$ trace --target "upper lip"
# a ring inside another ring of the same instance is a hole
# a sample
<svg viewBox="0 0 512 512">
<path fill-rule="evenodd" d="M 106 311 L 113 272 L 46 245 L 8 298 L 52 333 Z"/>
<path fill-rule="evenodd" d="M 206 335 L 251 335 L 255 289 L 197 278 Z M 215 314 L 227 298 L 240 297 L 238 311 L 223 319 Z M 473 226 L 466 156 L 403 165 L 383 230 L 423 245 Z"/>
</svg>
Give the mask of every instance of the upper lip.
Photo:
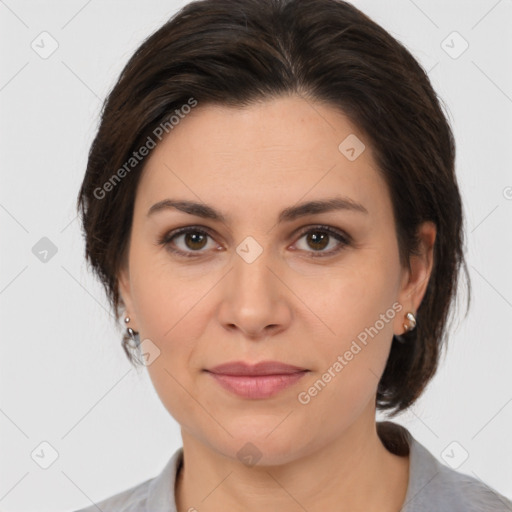
<svg viewBox="0 0 512 512">
<path fill-rule="evenodd" d="M 222 364 L 206 370 L 212 373 L 228 375 L 277 375 L 297 373 L 298 372 L 307 371 L 307 369 L 287 364 L 277 361 L 263 361 L 255 364 L 251 364 L 240 361 L 235 361 Z"/>
</svg>

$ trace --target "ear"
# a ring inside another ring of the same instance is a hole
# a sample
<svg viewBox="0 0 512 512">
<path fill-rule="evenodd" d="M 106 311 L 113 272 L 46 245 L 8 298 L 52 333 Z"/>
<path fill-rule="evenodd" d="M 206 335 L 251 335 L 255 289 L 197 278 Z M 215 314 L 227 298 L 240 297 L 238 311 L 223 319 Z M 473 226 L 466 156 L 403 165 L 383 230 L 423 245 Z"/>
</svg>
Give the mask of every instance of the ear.
<svg viewBox="0 0 512 512">
<path fill-rule="evenodd" d="M 403 276 L 398 300 L 403 307 L 402 313 L 396 317 L 395 334 L 402 335 L 405 331 L 403 326 L 404 320 L 404 316 L 409 312 L 416 313 L 426 292 L 433 266 L 434 247 L 437 231 L 435 224 L 430 221 L 425 221 L 418 229 L 418 237 L 420 241 L 418 249 L 418 254 L 411 255 L 409 261 L 409 268 L 403 269 Z"/>
<path fill-rule="evenodd" d="M 127 264 L 120 269 L 118 277 L 118 289 L 123 303 L 125 307 L 125 316 L 130 317 L 130 321 L 129 326 L 136 330 L 136 322 L 131 293 L 129 270 Z"/>
</svg>

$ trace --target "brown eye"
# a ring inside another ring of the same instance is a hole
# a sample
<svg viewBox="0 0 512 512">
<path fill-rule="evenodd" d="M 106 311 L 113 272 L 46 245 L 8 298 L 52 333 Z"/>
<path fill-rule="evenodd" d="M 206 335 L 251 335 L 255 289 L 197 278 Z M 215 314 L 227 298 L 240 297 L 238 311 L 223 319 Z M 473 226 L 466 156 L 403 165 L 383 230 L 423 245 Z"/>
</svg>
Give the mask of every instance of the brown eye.
<svg viewBox="0 0 512 512">
<path fill-rule="evenodd" d="M 330 235 L 323 232 L 315 231 L 307 233 L 306 238 L 307 242 L 312 248 L 316 250 L 320 250 L 324 249 L 328 244 Z"/>
<path fill-rule="evenodd" d="M 184 242 L 187 247 L 193 250 L 197 250 L 201 249 L 206 245 L 207 235 L 201 233 L 195 232 L 189 232 L 183 234 L 184 238 Z"/>
<path fill-rule="evenodd" d="M 300 249 L 310 253 L 312 257 L 321 257 L 334 255 L 340 251 L 351 243 L 351 238 L 347 235 L 341 233 L 327 226 L 317 226 L 315 228 L 303 231 L 299 240 L 304 239 L 306 247 L 304 248 L 299 247 Z M 329 246 L 334 247 L 330 250 L 324 250 Z"/>
<path fill-rule="evenodd" d="M 205 231 L 197 228 L 189 227 L 169 232 L 156 242 L 166 247 L 170 252 L 187 257 L 194 257 L 199 256 L 206 251 L 205 248 L 208 244 L 208 239 L 212 237 Z"/>
</svg>

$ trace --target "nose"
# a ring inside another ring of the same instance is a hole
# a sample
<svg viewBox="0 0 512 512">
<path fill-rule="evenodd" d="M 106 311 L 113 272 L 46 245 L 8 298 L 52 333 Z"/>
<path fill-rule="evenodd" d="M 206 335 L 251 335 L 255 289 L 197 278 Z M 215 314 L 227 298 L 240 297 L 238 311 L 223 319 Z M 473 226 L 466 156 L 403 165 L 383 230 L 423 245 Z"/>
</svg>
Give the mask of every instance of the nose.
<svg viewBox="0 0 512 512">
<path fill-rule="evenodd" d="M 221 303 L 218 312 L 219 322 L 229 331 L 242 333 L 245 337 L 255 340 L 260 340 L 270 335 L 274 335 L 288 328 L 292 317 L 292 310 L 290 300 L 291 290 L 285 285 L 279 263 L 273 260 L 270 251 L 264 250 L 254 261 L 250 262 L 236 254 L 233 260 L 233 266 L 221 283 Z"/>
</svg>

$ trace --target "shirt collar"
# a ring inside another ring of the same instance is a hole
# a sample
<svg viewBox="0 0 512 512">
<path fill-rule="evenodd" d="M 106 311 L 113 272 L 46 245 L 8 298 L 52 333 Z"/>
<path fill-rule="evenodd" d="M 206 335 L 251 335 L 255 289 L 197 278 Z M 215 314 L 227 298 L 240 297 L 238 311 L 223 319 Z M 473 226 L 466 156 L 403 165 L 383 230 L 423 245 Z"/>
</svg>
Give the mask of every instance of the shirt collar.
<svg viewBox="0 0 512 512">
<path fill-rule="evenodd" d="M 174 453 L 160 474 L 154 479 L 153 479 L 148 487 L 148 494 L 146 502 L 146 512 L 177 512 L 176 508 L 175 493 L 175 483 L 178 470 L 183 460 L 183 447 L 179 447 Z"/>
</svg>

